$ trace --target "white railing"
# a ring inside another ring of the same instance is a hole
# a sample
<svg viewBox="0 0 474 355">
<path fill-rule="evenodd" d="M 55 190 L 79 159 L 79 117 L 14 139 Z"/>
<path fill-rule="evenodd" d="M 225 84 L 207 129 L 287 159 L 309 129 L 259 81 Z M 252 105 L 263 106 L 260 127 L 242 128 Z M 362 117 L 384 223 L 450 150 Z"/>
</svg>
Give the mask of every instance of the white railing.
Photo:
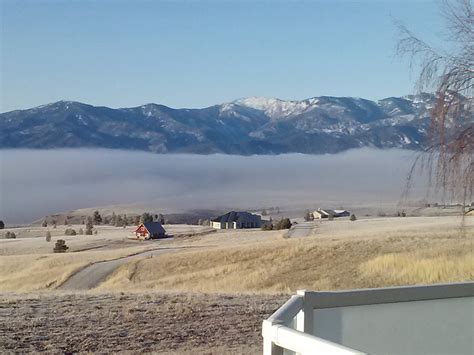
<svg viewBox="0 0 474 355">
<path fill-rule="evenodd" d="M 319 315 L 314 311 L 322 311 L 347 308 L 352 313 L 356 306 L 363 306 L 382 305 L 383 312 L 390 311 L 390 304 L 407 302 L 403 305 L 415 304 L 417 308 L 421 303 L 413 301 L 428 301 L 454 299 L 458 300 L 464 297 L 461 306 L 457 305 L 457 309 L 462 311 L 467 307 L 474 304 L 474 282 L 459 283 L 423 286 L 400 287 L 329 292 L 312 292 L 300 290 L 272 315 L 268 319 L 263 321 L 262 332 L 264 340 L 263 351 L 264 355 L 279 355 L 291 353 L 305 354 L 342 354 L 360 354 L 369 353 L 368 348 L 362 351 L 350 348 L 341 344 L 316 336 L 314 326 L 315 322 L 321 326 L 324 320 L 315 319 Z M 471 318 L 469 330 L 469 317 L 467 317 L 467 342 L 469 348 L 469 334 L 473 331 Z M 371 310 L 364 308 L 359 315 L 371 314 Z M 377 335 L 376 331 L 371 335 L 376 343 Z M 364 326 L 363 318 L 361 323 L 355 322 L 356 326 Z M 466 329 L 466 324 L 459 324 L 460 329 Z M 356 337 L 360 335 L 355 328 Z M 465 311 L 472 313 L 472 308 Z M 380 320 L 375 317 L 375 324 Z M 395 315 L 400 311 L 395 309 Z M 449 324 L 450 329 L 456 330 Z M 441 307 L 446 307 L 444 302 Z"/>
</svg>

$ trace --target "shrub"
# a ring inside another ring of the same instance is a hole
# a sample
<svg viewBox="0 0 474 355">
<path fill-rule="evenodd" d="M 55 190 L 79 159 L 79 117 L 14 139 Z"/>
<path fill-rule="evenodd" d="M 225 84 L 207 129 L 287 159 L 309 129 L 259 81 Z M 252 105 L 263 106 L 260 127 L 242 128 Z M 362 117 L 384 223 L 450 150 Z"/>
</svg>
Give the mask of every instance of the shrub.
<svg viewBox="0 0 474 355">
<path fill-rule="evenodd" d="M 289 218 L 283 218 L 275 224 L 274 229 L 280 230 L 283 229 L 287 229 L 291 228 L 292 224 Z"/>
<path fill-rule="evenodd" d="M 355 214 L 351 214 L 350 219 L 352 221 L 356 221 L 357 218 L 356 218 Z"/>
<path fill-rule="evenodd" d="M 16 234 L 13 232 L 7 231 L 4 236 L 6 240 L 7 239 L 16 239 Z"/>
<path fill-rule="evenodd" d="M 260 228 L 264 231 L 269 231 L 273 230 L 273 224 L 271 223 L 266 223 Z"/>
<path fill-rule="evenodd" d="M 402 210 L 401 217 L 406 217 L 406 213 L 407 212 L 403 211 Z"/>
<path fill-rule="evenodd" d="M 54 253 L 63 253 L 67 251 L 69 249 L 64 240 L 60 239 L 56 241 L 55 246 L 53 250 Z"/>
<path fill-rule="evenodd" d="M 79 236 L 80 235 L 83 235 L 84 233 L 84 231 L 81 227 L 78 231 Z"/>
<path fill-rule="evenodd" d="M 93 234 L 95 235 L 99 234 L 98 233 L 97 229 L 94 229 Z"/>
<path fill-rule="evenodd" d="M 45 236 L 46 242 L 50 242 L 51 240 L 51 235 L 50 231 L 47 231 Z"/>
<path fill-rule="evenodd" d="M 0 222 L 0 229 L 4 229 L 5 227 L 5 225 L 3 221 L 1 219 Z"/>
<path fill-rule="evenodd" d="M 71 228 L 69 228 L 65 230 L 65 235 L 69 236 L 73 236 L 77 234 L 75 230 Z"/>
<path fill-rule="evenodd" d="M 47 225 L 48 225 L 46 220 L 45 219 L 42 223 L 42 227 L 47 227 Z"/>
</svg>

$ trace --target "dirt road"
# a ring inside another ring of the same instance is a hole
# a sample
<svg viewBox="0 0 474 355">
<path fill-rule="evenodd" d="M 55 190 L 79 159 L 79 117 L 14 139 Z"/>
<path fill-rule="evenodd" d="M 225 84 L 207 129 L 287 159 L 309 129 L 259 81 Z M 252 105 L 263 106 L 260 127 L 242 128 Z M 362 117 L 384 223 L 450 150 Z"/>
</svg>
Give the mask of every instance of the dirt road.
<svg viewBox="0 0 474 355">
<path fill-rule="evenodd" d="M 312 234 L 313 230 L 316 226 L 314 222 L 303 222 L 292 226 L 290 230 L 288 230 L 288 236 L 292 238 L 297 237 L 304 237 L 308 236 Z"/>
<path fill-rule="evenodd" d="M 57 288 L 61 290 L 88 290 L 96 287 L 108 277 L 119 266 L 138 258 L 143 258 L 160 254 L 177 250 L 178 248 L 161 248 L 147 251 L 130 256 L 107 261 L 96 262 L 82 269 L 74 274 L 61 285 Z"/>
</svg>

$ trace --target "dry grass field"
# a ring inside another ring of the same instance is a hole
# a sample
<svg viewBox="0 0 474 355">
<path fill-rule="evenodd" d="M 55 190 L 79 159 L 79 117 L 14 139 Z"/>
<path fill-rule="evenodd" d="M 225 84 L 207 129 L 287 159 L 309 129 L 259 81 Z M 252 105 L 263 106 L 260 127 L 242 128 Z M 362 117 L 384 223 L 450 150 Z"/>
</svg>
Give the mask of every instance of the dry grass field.
<svg viewBox="0 0 474 355">
<path fill-rule="evenodd" d="M 168 226 L 176 238 L 142 242 L 129 239 L 132 227 L 126 229 L 98 225 L 98 235 L 64 236 L 64 226 L 54 229 L 52 242 L 45 242 L 43 227 L 16 228 L 18 239 L 0 239 L 0 353 L 51 352 L 136 353 L 143 352 L 184 354 L 261 353 L 261 321 L 275 310 L 297 289 L 342 289 L 473 280 L 474 218 L 466 218 L 463 230 L 458 217 L 440 217 L 380 218 L 316 222 L 304 233 L 289 234 L 285 231 L 225 230 L 206 234 L 202 227 Z M 114 260 L 125 257 L 93 290 L 68 292 L 56 289 L 66 280 L 71 281 L 91 264 L 98 268 L 103 260 Z M 56 239 L 65 239 L 70 248 L 67 254 L 53 254 L 52 249 Z"/>
<path fill-rule="evenodd" d="M 223 292 L 277 293 L 284 292 L 290 293 L 302 288 L 317 290 L 379 287 L 395 285 L 420 284 L 469 280 L 473 279 L 473 238 L 461 235 L 455 231 L 422 235 L 391 236 L 377 239 L 332 239 L 304 238 L 274 241 L 238 247 L 221 247 L 203 251 L 195 251 L 176 254 L 168 254 L 134 261 L 122 266 L 105 282 L 100 286 L 100 290 L 126 290 L 130 289 L 187 291 L 216 293 Z"/>
<path fill-rule="evenodd" d="M 165 253 L 131 260 L 118 268 L 97 287 L 104 291 L 142 290 L 192 292 L 289 293 L 299 288 L 314 289 L 334 289 L 376 287 L 392 285 L 432 283 L 473 279 L 473 256 L 474 220 L 470 217 L 466 218 L 464 230 L 460 231 L 460 218 L 449 217 L 380 218 L 316 222 L 308 236 L 284 239 L 285 231 L 264 232 L 257 230 L 220 231 L 216 233 L 190 236 L 189 232 L 200 233 L 202 229 L 189 226 L 169 226 L 176 238 L 143 242 L 128 239 L 132 230 L 99 225 L 97 236 L 62 236 L 63 228 L 55 229 L 52 242 L 46 242 L 43 237 L 32 237 L 42 226 L 18 231 L 20 236 L 17 240 L 0 240 L 0 291 L 23 292 L 53 289 L 60 285 L 72 274 L 91 263 L 118 258 L 157 248 L 169 248 Z M 54 240 L 64 238 L 70 247 L 70 252 L 63 254 L 52 254 Z"/>
</svg>

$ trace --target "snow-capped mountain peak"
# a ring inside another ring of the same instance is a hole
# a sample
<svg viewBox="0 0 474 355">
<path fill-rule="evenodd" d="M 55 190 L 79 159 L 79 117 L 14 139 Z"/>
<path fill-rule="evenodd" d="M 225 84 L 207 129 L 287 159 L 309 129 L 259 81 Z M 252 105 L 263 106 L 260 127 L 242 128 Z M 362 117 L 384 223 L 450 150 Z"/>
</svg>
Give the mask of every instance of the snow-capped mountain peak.
<svg viewBox="0 0 474 355">
<path fill-rule="evenodd" d="M 250 97 L 239 99 L 233 102 L 238 105 L 247 107 L 263 111 L 269 117 L 273 119 L 283 118 L 300 114 L 309 110 L 316 106 L 318 102 L 317 98 L 299 101 L 287 101 L 276 98 L 255 97 Z"/>
</svg>

